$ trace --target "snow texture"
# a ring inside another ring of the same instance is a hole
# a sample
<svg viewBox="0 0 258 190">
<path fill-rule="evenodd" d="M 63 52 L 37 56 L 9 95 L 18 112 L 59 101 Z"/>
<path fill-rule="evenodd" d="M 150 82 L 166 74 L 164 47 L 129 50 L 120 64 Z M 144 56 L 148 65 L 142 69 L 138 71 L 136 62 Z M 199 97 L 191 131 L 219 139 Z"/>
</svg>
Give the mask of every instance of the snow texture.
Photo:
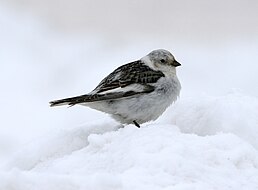
<svg viewBox="0 0 258 190">
<path fill-rule="evenodd" d="M 256 98 L 250 97 L 237 93 L 232 93 L 221 97 L 203 97 L 199 99 L 188 98 L 179 100 L 175 106 L 170 108 L 164 116 L 156 123 L 148 123 L 139 129 L 132 125 L 116 127 L 115 123 L 107 122 L 78 127 L 70 130 L 55 133 L 38 140 L 19 151 L 10 161 L 2 166 L 0 189 L 37 189 L 41 190 L 54 189 L 135 189 L 233 189 L 246 189 L 250 190 L 258 188 L 258 161 L 257 140 L 258 102 Z"/>
</svg>

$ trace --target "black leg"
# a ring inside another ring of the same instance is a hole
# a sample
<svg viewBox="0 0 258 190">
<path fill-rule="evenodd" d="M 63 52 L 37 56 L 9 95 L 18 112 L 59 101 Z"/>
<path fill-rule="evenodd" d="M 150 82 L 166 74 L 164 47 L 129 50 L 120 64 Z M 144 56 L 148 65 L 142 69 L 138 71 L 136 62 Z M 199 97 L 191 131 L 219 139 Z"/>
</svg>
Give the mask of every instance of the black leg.
<svg viewBox="0 0 258 190">
<path fill-rule="evenodd" d="M 136 127 L 140 128 L 140 126 L 134 119 L 133 123 L 134 123 Z"/>
</svg>

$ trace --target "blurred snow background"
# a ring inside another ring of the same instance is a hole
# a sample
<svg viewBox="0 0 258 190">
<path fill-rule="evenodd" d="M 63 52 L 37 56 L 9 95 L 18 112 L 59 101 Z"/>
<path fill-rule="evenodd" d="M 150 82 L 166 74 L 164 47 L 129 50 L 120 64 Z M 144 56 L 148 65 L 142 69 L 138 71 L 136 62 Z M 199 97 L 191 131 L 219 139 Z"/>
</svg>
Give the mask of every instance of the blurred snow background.
<svg viewBox="0 0 258 190">
<path fill-rule="evenodd" d="M 48 186 L 41 185 L 42 189 L 57 188 L 60 181 L 68 189 L 90 188 L 97 189 L 109 188 L 152 189 L 163 187 L 170 189 L 177 183 L 177 189 L 219 187 L 224 184 L 225 189 L 232 187 L 243 189 L 241 184 L 250 189 L 257 188 L 258 170 L 258 102 L 257 74 L 258 68 L 258 2 L 253 0 L 247 1 L 234 0 L 218 1 L 212 0 L 152 1 L 121 1 L 117 0 L 107 1 L 86 1 L 80 0 L 70 1 L 44 0 L 0 0 L 0 55 L 1 73 L 0 77 L 1 95 L 0 162 L 4 171 L 0 178 L 0 189 L 11 188 L 10 184 L 16 184 L 13 188 L 17 188 L 17 175 L 20 180 L 18 184 L 20 189 L 26 189 L 26 184 L 30 184 L 32 189 L 49 180 L 53 182 Z M 169 49 L 183 66 L 177 70 L 182 86 L 181 99 L 156 122 L 144 125 L 144 129 L 138 130 L 130 126 L 117 130 L 118 125 L 105 114 L 82 107 L 50 109 L 48 105 L 49 100 L 86 93 L 93 89 L 103 77 L 120 65 L 137 59 L 157 48 Z M 218 179 L 211 180 L 210 168 L 223 173 Z M 161 159 L 172 155 L 176 157 L 166 161 L 172 165 L 159 166 Z M 132 176 L 139 177 L 136 186 L 128 186 Z M 123 138 L 132 143 L 130 147 L 125 148 L 127 144 L 122 142 Z M 82 174 L 90 179 L 90 183 L 83 182 Z M 206 180 L 198 178 L 203 173 L 208 176 Z M 155 186 L 148 187 L 146 182 L 153 181 Z M 233 178 L 240 182 L 226 183 Z M 164 180 L 158 181 L 153 173 Z M 73 174 L 72 180 L 65 174 Z M 127 153 L 130 159 L 123 160 Z M 199 173 L 190 172 L 199 168 Z M 37 172 L 36 175 L 25 171 Z M 43 181 L 38 180 L 37 174 Z M 114 167 L 120 163 L 121 167 Z M 204 155 L 200 157 L 195 154 Z"/>
</svg>

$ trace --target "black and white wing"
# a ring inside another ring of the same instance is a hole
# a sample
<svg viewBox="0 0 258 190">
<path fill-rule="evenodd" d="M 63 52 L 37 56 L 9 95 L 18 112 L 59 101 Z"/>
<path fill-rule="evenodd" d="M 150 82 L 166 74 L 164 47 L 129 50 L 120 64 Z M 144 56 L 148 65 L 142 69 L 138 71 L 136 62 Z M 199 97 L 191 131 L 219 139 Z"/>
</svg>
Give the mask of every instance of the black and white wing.
<svg viewBox="0 0 258 190">
<path fill-rule="evenodd" d="M 121 89 L 128 87 L 131 85 L 136 84 L 148 87 L 153 83 L 158 82 L 156 81 L 165 75 L 162 72 L 153 70 L 149 67 L 139 60 L 139 61 L 132 62 L 124 65 L 118 68 L 101 81 L 97 87 L 93 90 L 93 92 L 98 93 L 108 92 L 108 91 L 116 89 L 118 90 Z"/>
<path fill-rule="evenodd" d="M 67 104 L 72 106 L 73 105 L 81 103 L 92 102 L 106 100 L 111 100 L 123 98 L 140 94 L 149 93 L 155 90 L 152 84 L 157 82 L 161 77 L 165 77 L 163 73 L 159 71 L 156 71 L 152 69 L 139 60 L 121 66 L 115 70 L 100 82 L 99 84 L 91 93 L 84 95 L 50 102 L 51 106 Z"/>
</svg>

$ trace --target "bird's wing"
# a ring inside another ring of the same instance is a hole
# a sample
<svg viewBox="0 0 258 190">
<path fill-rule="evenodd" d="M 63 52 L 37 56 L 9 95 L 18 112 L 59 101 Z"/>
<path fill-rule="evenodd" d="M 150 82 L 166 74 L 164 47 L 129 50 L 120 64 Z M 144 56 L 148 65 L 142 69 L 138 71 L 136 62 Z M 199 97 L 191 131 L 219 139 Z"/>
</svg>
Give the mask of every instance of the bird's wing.
<svg viewBox="0 0 258 190">
<path fill-rule="evenodd" d="M 151 86 L 151 84 L 157 82 L 161 77 L 165 77 L 163 73 L 159 71 L 156 71 L 152 69 L 139 60 L 124 65 L 118 68 L 101 81 L 97 87 L 92 91 L 95 93 L 103 93 L 120 89 L 123 91 L 130 86 L 133 85 Z"/>
<path fill-rule="evenodd" d="M 124 91 L 111 92 L 103 94 L 87 94 L 79 96 L 68 98 L 57 100 L 51 101 L 50 104 L 51 107 L 56 106 L 67 105 L 72 106 L 78 104 L 93 102 L 101 101 L 106 100 L 112 100 L 124 98 L 138 94 L 149 92 L 152 92 L 154 89 L 154 87 L 150 86 L 146 86 L 144 91 L 143 92 L 127 91 L 122 92 Z"/>
<path fill-rule="evenodd" d="M 85 95 L 78 96 L 50 102 L 51 106 L 63 105 L 66 104 L 72 106 L 76 104 L 91 102 L 101 101 L 106 100 L 112 100 L 124 98 L 137 95 L 151 92 L 155 90 L 154 86 L 152 84 L 158 81 L 162 77 L 164 77 L 164 74 L 162 72 L 153 70 L 139 60 L 134 62 L 129 63 L 120 67 L 115 70 L 100 82 L 98 86 L 90 93 Z"/>
</svg>

